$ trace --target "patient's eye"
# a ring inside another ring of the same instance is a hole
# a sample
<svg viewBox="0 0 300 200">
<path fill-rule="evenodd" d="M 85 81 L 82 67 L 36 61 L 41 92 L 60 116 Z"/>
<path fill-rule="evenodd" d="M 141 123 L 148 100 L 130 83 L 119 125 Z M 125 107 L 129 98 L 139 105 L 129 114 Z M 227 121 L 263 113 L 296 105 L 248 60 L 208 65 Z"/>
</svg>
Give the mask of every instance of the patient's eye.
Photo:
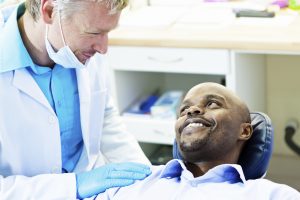
<svg viewBox="0 0 300 200">
<path fill-rule="evenodd" d="M 190 106 L 184 106 L 180 108 L 180 115 L 183 115 Z"/>
<path fill-rule="evenodd" d="M 213 100 L 209 100 L 211 101 L 208 101 L 207 106 L 208 108 L 213 109 L 220 108 L 221 106 L 222 105 L 218 102 Z"/>
</svg>

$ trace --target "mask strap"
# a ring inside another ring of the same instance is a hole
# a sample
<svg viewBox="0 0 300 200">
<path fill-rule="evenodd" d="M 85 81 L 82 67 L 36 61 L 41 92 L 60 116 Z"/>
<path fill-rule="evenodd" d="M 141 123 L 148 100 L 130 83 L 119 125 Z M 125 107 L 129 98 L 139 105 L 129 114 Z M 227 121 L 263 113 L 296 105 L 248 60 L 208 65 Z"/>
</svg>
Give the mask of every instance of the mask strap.
<svg viewBox="0 0 300 200">
<path fill-rule="evenodd" d="M 49 27 L 47 23 L 46 26 L 46 30 L 45 37 L 48 41 L 48 33 Z"/>
<path fill-rule="evenodd" d="M 62 38 L 64 46 L 66 46 L 66 44 L 63 33 L 62 28 L 61 22 L 60 9 L 58 9 L 58 13 L 59 23 L 60 31 Z"/>
</svg>

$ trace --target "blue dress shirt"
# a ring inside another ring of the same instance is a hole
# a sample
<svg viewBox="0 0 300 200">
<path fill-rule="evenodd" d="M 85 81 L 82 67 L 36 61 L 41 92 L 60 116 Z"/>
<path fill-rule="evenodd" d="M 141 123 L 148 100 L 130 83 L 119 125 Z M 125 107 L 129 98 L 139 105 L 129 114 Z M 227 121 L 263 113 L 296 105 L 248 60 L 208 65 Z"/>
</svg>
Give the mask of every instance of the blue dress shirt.
<svg viewBox="0 0 300 200">
<path fill-rule="evenodd" d="M 74 69 L 66 69 L 59 65 L 55 65 L 53 69 L 36 65 L 27 69 L 31 74 L 43 92 L 47 99 L 49 103 L 55 112 L 58 117 L 61 137 L 62 164 L 63 172 L 72 172 L 76 165 L 82 152 L 83 144 L 80 121 L 79 98 L 78 94 L 76 74 Z"/>
<path fill-rule="evenodd" d="M 112 188 L 103 193 L 98 195 L 96 199 L 107 200 L 153 200 L 157 199 L 166 200 L 221 200 L 267 200 L 272 199 L 277 200 L 300 200 L 300 193 L 288 186 L 282 184 L 278 184 L 265 179 L 247 180 L 246 182 L 242 169 L 240 165 L 234 164 L 233 165 L 227 164 L 220 165 L 213 168 L 203 175 L 195 178 L 191 172 L 187 170 L 187 169 L 183 162 L 179 160 L 172 160 L 164 166 L 159 166 L 153 167 L 151 175 L 142 181 L 138 181 L 134 184 L 123 188 Z"/>
<path fill-rule="evenodd" d="M 1 31 L 0 37 L 5 36 L 6 40 L 1 44 L 1 48 L 4 48 L 9 55 L 16 55 L 12 58 L 8 58 L 7 56 L 0 56 L 0 60 L 2 68 L 0 69 L 0 73 L 25 68 L 29 71 L 42 91 L 58 117 L 61 137 L 62 167 L 63 172 L 69 172 L 73 171 L 80 157 L 83 147 L 83 142 L 80 121 L 79 99 L 75 69 L 68 69 L 56 64 L 53 69 L 47 67 L 35 65 L 25 47 L 21 38 L 18 27 L 17 20 L 10 20 L 5 24 L 6 28 L 5 31 Z M 25 9 L 24 4 L 19 6 L 16 18 L 19 18 L 24 13 Z M 15 50 L 17 47 L 18 51 Z"/>
</svg>

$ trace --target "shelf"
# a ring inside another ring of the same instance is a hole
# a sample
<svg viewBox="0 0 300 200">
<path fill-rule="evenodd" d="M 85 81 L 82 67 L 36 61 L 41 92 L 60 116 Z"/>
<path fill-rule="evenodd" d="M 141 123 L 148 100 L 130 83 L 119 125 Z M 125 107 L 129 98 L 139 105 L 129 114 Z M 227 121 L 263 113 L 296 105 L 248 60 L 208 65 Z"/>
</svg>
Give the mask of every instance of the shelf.
<svg viewBox="0 0 300 200">
<path fill-rule="evenodd" d="M 128 129 L 128 131 L 132 133 L 136 138 L 139 142 L 143 142 L 161 144 L 165 144 L 172 145 L 174 141 L 175 137 L 175 133 L 174 128 L 175 124 L 175 120 L 154 119 L 152 118 L 134 117 L 128 116 L 124 116 L 122 117 Z"/>
</svg>

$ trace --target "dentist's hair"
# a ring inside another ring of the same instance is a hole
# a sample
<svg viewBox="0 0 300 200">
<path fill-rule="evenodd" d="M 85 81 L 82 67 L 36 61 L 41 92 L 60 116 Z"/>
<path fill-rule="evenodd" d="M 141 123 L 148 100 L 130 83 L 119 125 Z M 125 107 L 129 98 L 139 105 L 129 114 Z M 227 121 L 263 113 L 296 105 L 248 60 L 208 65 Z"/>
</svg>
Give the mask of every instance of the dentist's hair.
<svg viewBox="0 0 300 200">
<path fill-rule="evenodd" d="M 129 0 L 53 0 L 54 6 L 54 10 L 55 14 L 58 10 L 62 19 L 70 18 L 74 13 L 82 11 L 87 8 L 87 3 L 94 2 L 105 4 L 110 10 L 110 14 L 114 14 L 120 11 L 128 5 Z M 26 8 L 36 22 L 38 20 L 40 16 L 40 12 L 41 0 L 26 0 L 25 4 Z"/>
</svg>

